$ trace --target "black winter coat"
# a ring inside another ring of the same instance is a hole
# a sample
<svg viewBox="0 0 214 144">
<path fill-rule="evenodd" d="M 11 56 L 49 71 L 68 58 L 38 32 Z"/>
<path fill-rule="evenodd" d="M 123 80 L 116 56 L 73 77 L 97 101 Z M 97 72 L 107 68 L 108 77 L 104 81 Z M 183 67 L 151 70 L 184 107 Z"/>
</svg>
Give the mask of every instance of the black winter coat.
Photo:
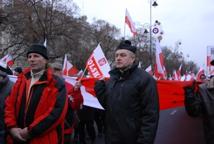
<svg viewBox="0 0 214 144">
<path fill-rule="evenodd" d="M 4 121 L 4 114 L 5 100 L 6 98 L 9 94 L 13 85 L 13 83 L 9 80 L 8 76 L 4 73 L 0 72 L 0 76 L 5 77 L 1 80 L 0 81 L 0 144 L 4 144 L 6 143 L 5 140 L 5 133 L 6 131 L 5 132 L 6 127 Z"/>
<path fill-rule="evenodd" d="M 156 82 L 147 72 L 143 71 L 136 66 L 138 65 L 133 65 L 132 68 L 122 73 L 117 69 L 113 69 L 110 73 L 110 79 L 106 83 L 103 81 L 98 81 L 95 86 L 95 91 L 99 101 L 106 111 L 106 144 L 153 144 L 157 129 L 159 117 L 159 103 Z"/>
<path fill-rule="evenodd" d="M 202 84 L 199 85 L 199 89 L 197 90 L 195 90 L 195 88 L 194 83 L 192 87 L 186 87 L 185 90 L 185 107 L 187 111 L 188 114 L 193 117 L 201 116 L 203 119 L 203 123 L 205 136 L 206 144 L 214 144 L 214 88 L 210 89 L 207 88 L 206 83 Z"/>
</svg>

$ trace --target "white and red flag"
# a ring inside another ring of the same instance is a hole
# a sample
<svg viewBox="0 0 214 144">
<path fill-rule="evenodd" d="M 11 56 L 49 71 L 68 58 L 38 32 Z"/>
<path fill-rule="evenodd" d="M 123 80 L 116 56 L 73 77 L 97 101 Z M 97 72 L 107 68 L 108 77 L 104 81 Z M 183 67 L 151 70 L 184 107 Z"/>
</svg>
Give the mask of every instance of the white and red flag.
<svg viewBox="0 0 214 144">
<path fill-rule="evenodd" d="M 134 36 L 138 33 L 137 32 L 133 21 L 132 20 L 132 19 L 127 9 L 126 8 L 125 17 L 125 22 L 128 26 L 130 29 L 130 30 Z"/>
<path fill-rule="evenodd" d="M 176 71 L 174 69 L 173 73 L 172 78 L 174 80 L 179 80 L 179 78 Z"/>
<path fill-rule="evenodd" d="M 205 78 L 204 75 L 205 77 L 205 72 L 203 68 L 200 68 L 197 74 L 196 75 L 196 81 L 200 81 L 199 82 L 203 80 Z"/>
<path fill-rule="evenodd" d="M 96 78 L 109 77 L 110 66 L 104 54 L 100 45 L 99 43 L 97 47 L 96 47 L 91 55 L 87 61 L 86 66 L 87 69 L 90 76 Z"/>
<path fill-rule="evenodd" d="M 0 61 L 5 62 L 3 63 L 7 64 L 10 68 L 14 63 L 12 56 L 9 54 L 8 54 L 4 56 Z"/>
<path fill-rule="evenodd" d="M 180 68 L 176 71 L 178 79 L 179 80 L 181 80 L 181 75 L 182 63 L 179 67 Z"/>
<path fill-rule="evenodd" d="M 104 109 L 99 102 L 96 96 L 95 97 L 94 87 L 95 81 L 98 79 L 92 78 L 82 78 L 81 80 L 81 84 L 82 84 L 80 88 L 81 93 L 83 97 L 83 105 L 84 105 L 100 109 Z M 65 80 L 65 81 L 74 86 L 77 80 L 75 77 L 64 76 Z"/>
<path fill-rule="evenodd" d="M 156 58 L 155 69 L 154 73 L 156 78 L 159 79 L 166 79 L 166 70 L 164 64 L 164 59 L 160 45 L 160 44 L 158 40 L 156 40 Z"/>
<path fill-rule="evenodd" d="M 144 70 L 147 72 L 151 75 L 153 75 L 152 68 L 152 66 L 150 65 Z"/>
<path fill-rule="evenodd" d="M 72 76 L 76 75 L 77 73 L 78 75 L 79 70 L 74 66 L 67 60 L 67 56 L 65 53 L 65 56 L 63 66 L 63 75 Z"/>
</svg>

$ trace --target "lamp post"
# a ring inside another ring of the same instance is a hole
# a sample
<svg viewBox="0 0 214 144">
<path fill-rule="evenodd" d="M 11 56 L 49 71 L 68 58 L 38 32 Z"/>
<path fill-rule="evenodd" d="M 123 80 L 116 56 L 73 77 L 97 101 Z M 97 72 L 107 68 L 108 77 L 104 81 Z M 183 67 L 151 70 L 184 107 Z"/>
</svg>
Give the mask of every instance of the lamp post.
<svg viewBox="0 0 214 144">
<path fill-rule="evenodd" d="M 149 46 L 150 50 L 149 48 L 150 55 L 150 59 L 151 65 L 153 64 L 152 57 L 152 7 L 155 7 L 159 5 L 157 4 L 156 0 L 150 0 L 150 23 L 149 32 L 150 36 L 149 34 L 150 38 L 150 48 Z"/>
</svg>

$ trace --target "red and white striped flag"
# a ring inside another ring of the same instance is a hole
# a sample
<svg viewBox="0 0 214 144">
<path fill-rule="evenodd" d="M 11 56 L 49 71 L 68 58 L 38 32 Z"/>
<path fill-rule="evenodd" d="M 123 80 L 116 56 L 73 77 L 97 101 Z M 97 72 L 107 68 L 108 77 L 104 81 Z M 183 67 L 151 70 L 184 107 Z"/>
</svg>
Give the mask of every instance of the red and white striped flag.
<svg viewBox="0 0 214 144">
<path fill-rule="evenodd" d="M 137 32 L 133 21 L 132 20 L 130 15 L 127 9 L 126 8 L 125 18 L 125 22 L 128 26 L 130 29 L 130 30 L 134 36 L 138 33 Z"/>
<path fill-rule="evenodd" d="M 76 75 L 77 73 L 78 75 L 79 70 L 74 66 L 67 60 L 67 56 L 65 53 L 65 56 L 63 66 L 63 75 L 72 76 Z"/>
<path fill-rule="evenodd" d="M 154 73 L 156 78 L 159 79 L 166 79 L 166 70 L 164 64 L 164 59 L 160 45 L 159 41 L 157 39 L 156 41 L 156 60 L 155 67 L 155 71 Z"/>
<path fill-rule="evenodd" d="M 10 67 L 14 64 L 14 62 L 12 56 L 9 54 L 5 55 L 0 61 L 1 61 L 5 63 Z"/>
<path fill-rule="evenodd" d="M 100 45 L 99 43 L 97 47 L 96 47 L 91 55 L 87 61 L 86 66 L 87 69 L 89 74 L 93 77 L 96 78 L 109 77 L 110 66 L 104 54 Z"/>
</svg>

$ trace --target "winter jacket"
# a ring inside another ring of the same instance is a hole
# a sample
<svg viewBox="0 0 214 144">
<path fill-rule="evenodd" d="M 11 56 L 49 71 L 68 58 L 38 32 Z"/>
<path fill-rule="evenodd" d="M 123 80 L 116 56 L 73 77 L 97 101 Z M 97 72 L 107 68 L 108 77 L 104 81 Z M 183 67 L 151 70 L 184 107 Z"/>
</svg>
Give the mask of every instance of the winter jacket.
<svg viewBox="0 0 214 144">
<path fill-rule="evenodd" d="M 6 99 L 5 114 L 5 122 L 8 129 L 16 127 L 21 128 L 28 127 L 29 135 L 30 139 L 24 143 L 29 144 L 58 144 L 63 143 L 64 120 L 67 109 L 67 103 L 66 90 L 65 85 L 63 80 L 58 77 L 53 75 L 51 69 L 48 68 L 40 78 L 31 88 L 29 93 L 28 100 L 26 100 L 26 97 L 30 83 L 31 77 L 30 69 L 28 68 L 21 74 L 19 76 L 11 92 L 10 96 Z M 7 144 L 18 143 L 14 141 L 10 135 L 7 140 Z"/>
<path fill-rule="evenodd" d="M 190 116 L 195 117 L 201 116 L 203 119 L 203 124 L 204 128 L 205 138 L 207 144 L 214 144 L 214 88 L 209 88 L 207 87 L 207 83 L 201 84 L 197 87 L 194 82 L 193 85 L 188 87 L 185 87 L 185 107 L 187 112 Z"/>
<path fill-rule="evenodd" d="M 136 63 L 131 68 L 122 73 L 117 69 L 113 69 L 110 73 L 110 79 L 106 83 L 103 81 L 98 81 L 95 85 L 95 91 L 101 105 L 105 108 L 106 112 L 106 144 L 120 143 L 123 144 L 153 144 L 155 137 L 157 129 L 159 117 L 159 103 L 157 89 L 155 80 L 146 72 L 138 68 Z"/>
<path fill-rule="evenodd" d="M 6 143 L 5 138 L 5 133 L 6 133 L 5 129 L 4 116 L 4 112 L 5 100 L 6 98 L 9 94 L 11 90 L 13 84 L 9 79 L 6 73 L 0 72 L 0 76 L 4 78 L 1 80 L 0 81 L 0 144 L 4 144 Z"/>
</svg>

